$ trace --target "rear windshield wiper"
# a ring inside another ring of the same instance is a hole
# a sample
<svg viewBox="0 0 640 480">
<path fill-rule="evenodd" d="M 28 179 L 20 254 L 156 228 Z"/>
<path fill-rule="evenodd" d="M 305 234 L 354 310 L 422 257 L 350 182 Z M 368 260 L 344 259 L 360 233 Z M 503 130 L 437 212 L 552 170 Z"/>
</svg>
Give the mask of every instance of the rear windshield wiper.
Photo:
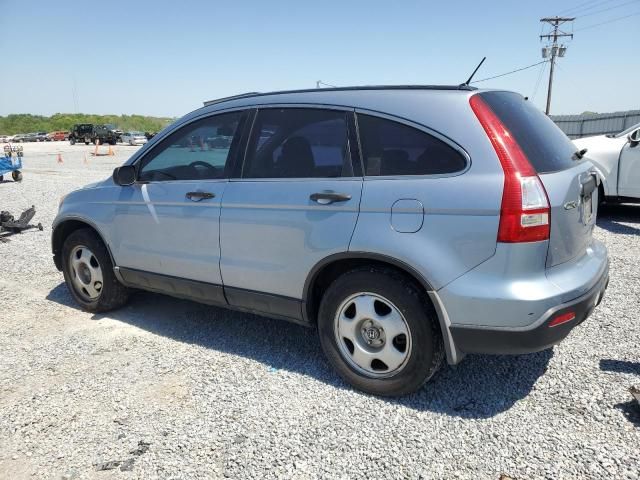
<svg viewBox="0 0 640 480">
<path fill-rule="evenodd" d="M 583 157 L 587 152 L 588 151 L 587 148 L 583 148 L 583 149 L 577 151 L 573 154 L 572 159 L 575 160 L 579 160 L 583 158 Z"/>
</svg>

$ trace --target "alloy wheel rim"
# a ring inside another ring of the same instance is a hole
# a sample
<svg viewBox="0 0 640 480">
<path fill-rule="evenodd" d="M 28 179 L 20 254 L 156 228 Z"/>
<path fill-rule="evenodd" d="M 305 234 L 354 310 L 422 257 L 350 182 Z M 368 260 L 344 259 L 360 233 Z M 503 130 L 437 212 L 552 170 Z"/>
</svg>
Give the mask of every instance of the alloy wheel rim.
<svg viewBox="0 0 640 480">
<path fill-rule="evenodd" d="M 342 302 L 338 308 L 334 323 L 334 330 L 335 338 L 342 356 L 350 366 L 360 373 L 372 378 L 382 378 L 394 376 L 404 368 L 411 353 L 411 336 L 409 326 L 400 310 L 389 300 L 377 294 L 366 292 L 362 292 L 351 295 Z"/>
<path fill-rule="evenodd" d="M 69 259 L 69 269 L 73 285 L 78 294 L 88 301 L 93 301 L 100 297 L 103 286 L 103 277 L 101 267 L 96 257 L 90 249 L 82 245 L 78 245 L 72 249 Z"/>
</svg>

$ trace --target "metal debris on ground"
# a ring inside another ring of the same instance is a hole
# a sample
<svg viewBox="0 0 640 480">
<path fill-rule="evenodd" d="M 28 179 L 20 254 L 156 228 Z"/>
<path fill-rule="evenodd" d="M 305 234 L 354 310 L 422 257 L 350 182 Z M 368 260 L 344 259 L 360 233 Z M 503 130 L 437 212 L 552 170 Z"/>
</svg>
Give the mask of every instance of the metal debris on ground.
<svg viewBox="0 0 640 480">
<path fill-rule="evenodd" d="M 101 463 L 95 465 L 97 471 L 113 470 L 119 467 L 121 471 L 131 471 L 133 468 L 137 457 L 142 455 L 147 452 L 151 444 L 151 443 L 140 440 L 136 449 L 128 452 L 134 456 L 123 460 L 114 460 Z"/>
<path fill-rule="evenodd" d="M 36 212 L 34 206 L 33 206 L 23 212 L 17 220 L 15 218 L 9 211 L 0 211 L 0 232 L 4 232 L 4 235 L 0 235 L 0 241 L 9 241 L 5 237 L 30 229 L 37 229 L 42 231 L 43 227 L 41 223 L 35 225 L 29 223 L 34 217 Z"/>
<path fill-rule="evenodd" d="M 115 460 L 113 461 L 109 461 L 101 463 L 95 465 L 97 471 L 102 471 L 111 470 L 115 469 L 120 466 L 123 462 L 119 460 Z"/>
<path fill-rule="evenodd" d="M 141 441 L 138 442 L 138 447 L 130 452 L 130 453 L 134 455 L 139 456 L 147 452 L 151 444 L 147 442 Z"/>
</svg>

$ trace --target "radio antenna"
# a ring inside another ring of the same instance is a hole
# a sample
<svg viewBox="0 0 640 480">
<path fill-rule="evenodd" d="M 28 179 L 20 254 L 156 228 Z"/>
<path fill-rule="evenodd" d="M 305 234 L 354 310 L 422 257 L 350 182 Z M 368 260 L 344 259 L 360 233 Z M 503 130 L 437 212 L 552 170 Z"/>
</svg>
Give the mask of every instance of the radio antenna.
<svg viewBox="0 0 640 480">
<path fill-rule="evenodd" d="M 470 76 L 466 81 L 459 86 L 469 86 L 470 82 L 486 59 L 486 55 L 480 62 Z"/>
</svg>

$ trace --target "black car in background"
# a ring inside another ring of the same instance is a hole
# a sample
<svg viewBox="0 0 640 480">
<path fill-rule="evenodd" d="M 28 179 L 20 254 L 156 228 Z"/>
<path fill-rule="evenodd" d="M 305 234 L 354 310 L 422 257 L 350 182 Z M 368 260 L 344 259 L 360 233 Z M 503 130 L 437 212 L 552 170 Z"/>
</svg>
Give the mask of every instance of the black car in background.
<svg viewBox="0 0 640 480">
<path fill-rule="evenodd" d="M 69 134 L 69 139 L 71 146 L 78 142 L 83 142 L 87 145 L 92 142 L 93 136 L 93 131 L 94 127 L 93 124 L 75 124 Z"/>
<path fill-rule="evenodd" d="M 70 144 L 73 145 L 78 142 L 83 142 L 87 145 L 90 143 L 110 144 L 115 145 L 121 135 L 117 129 L 112 125 L 107 125 L 101 124 L 97 125 L 91 124 L 76 124 L 73 127 L 69 135 Z"/>
</svg>

